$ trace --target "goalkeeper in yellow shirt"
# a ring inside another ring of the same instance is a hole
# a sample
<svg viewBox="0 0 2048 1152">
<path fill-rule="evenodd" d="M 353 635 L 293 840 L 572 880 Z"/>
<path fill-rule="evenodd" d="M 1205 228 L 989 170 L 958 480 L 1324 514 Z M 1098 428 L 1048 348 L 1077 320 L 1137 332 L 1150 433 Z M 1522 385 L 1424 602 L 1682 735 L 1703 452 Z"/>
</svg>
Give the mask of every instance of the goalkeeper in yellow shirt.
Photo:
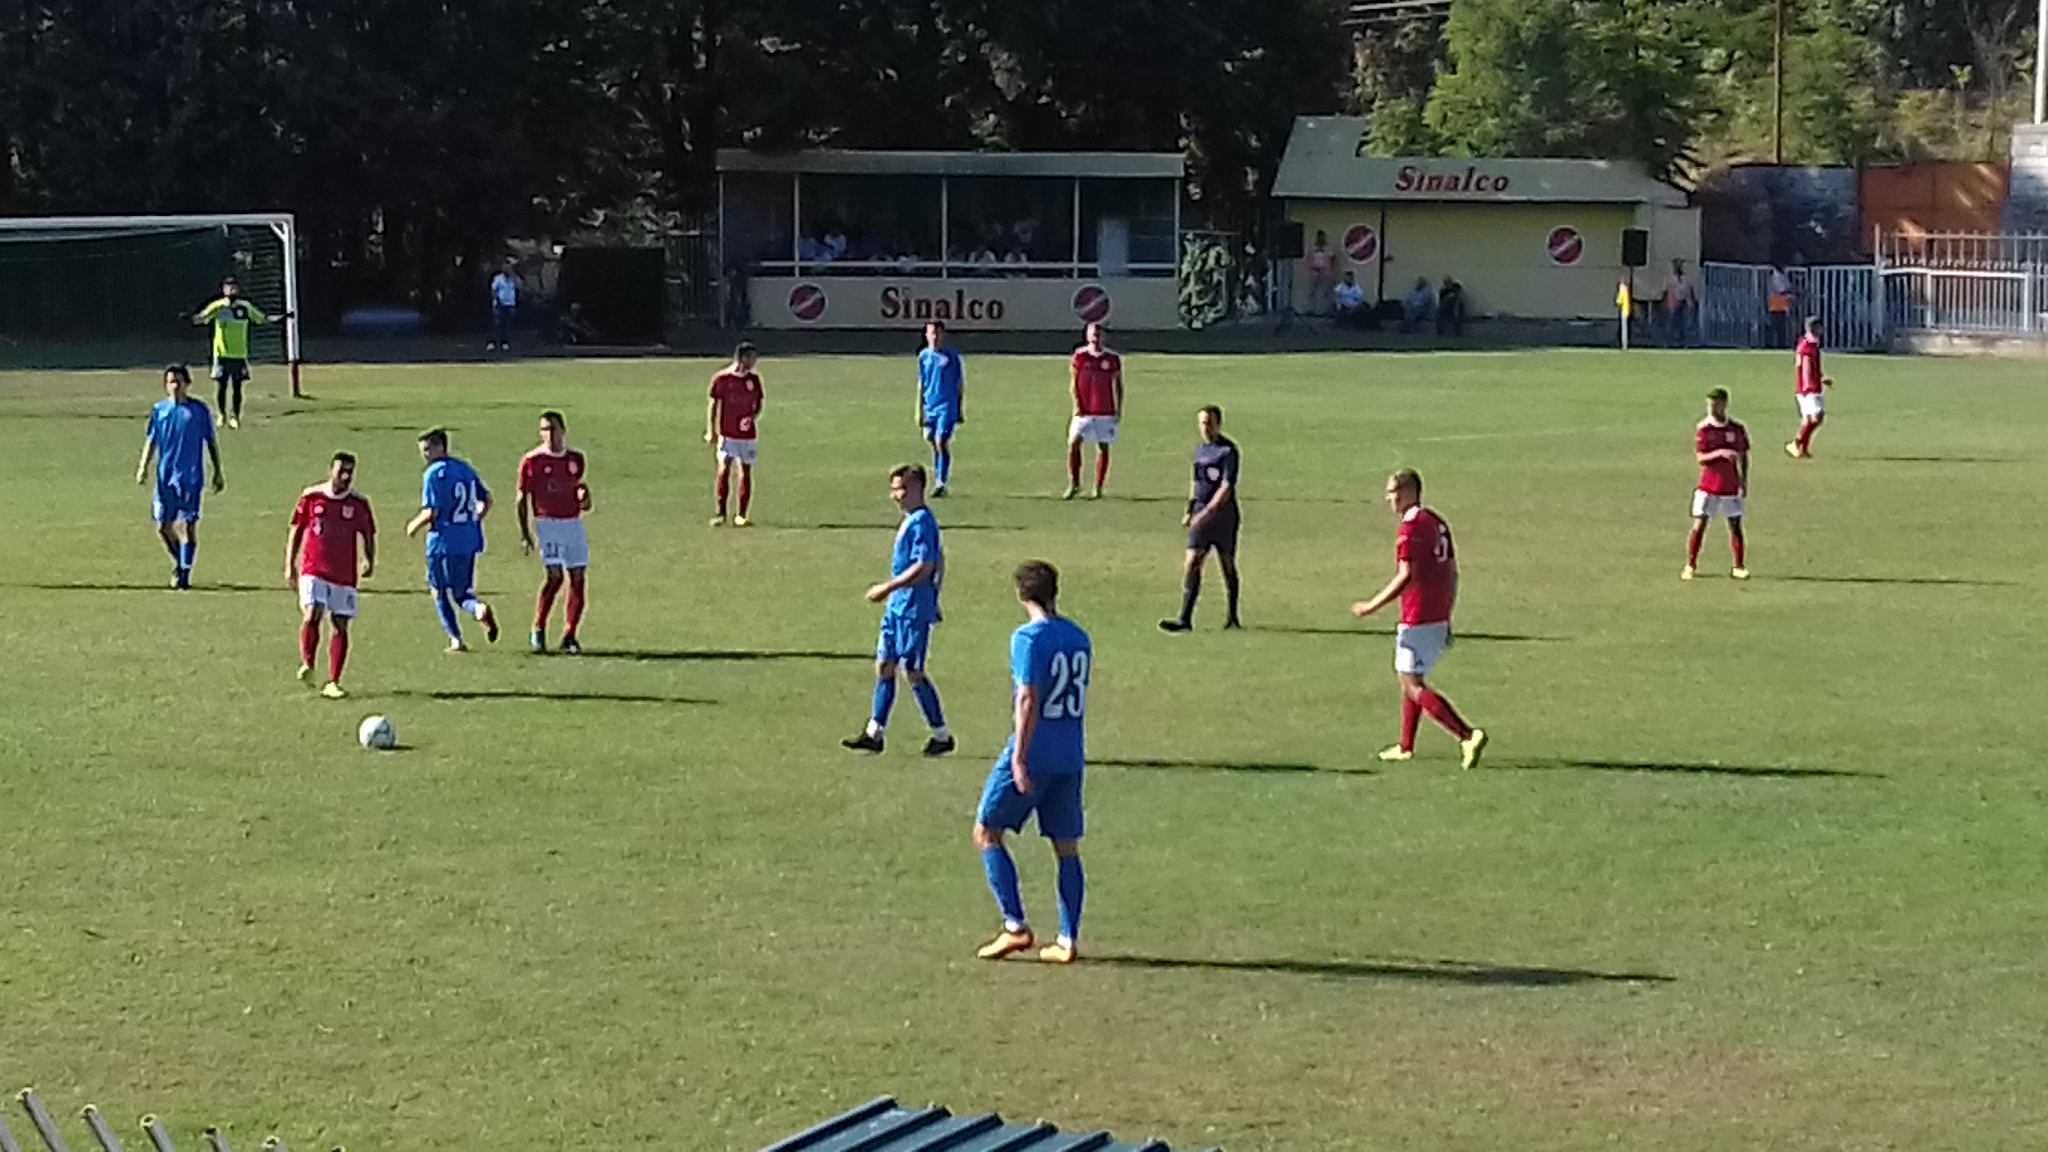
<svg viewBox="0 0 2048 1152">
<path fill-rule="evenodd" d="M 239 428 L 244 385 L 249 379 L 249 329 L 252 324 L 266 324 L 290 318 L 289 310 L 270 318 L 254 304 L 240 296 L 237 282 L 229 277 L 222 282 L 221 297 L 206 305 L 192 318 L 196 325 L 212 325 L 212 377 L 217 387 L 216 410 L 225 415 L 228 428 Z"/>
</svg>

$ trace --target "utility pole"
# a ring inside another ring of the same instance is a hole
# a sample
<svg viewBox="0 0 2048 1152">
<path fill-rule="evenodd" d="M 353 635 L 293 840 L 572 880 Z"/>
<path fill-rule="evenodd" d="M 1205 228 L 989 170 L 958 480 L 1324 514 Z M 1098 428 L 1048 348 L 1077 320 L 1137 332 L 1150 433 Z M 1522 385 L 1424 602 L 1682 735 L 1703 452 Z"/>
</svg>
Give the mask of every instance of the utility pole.
<svg viewBox="0 0 2048 1152">
<path fill-rule="evenodd" d="M 1774 0 L 1773 109 L 1772 155 L 1774 164 L 1784 164 L 1784 115 L 1787 0 Z M 2039 85 L 2037 81 L 2036 122 L 2041 118 L 2040 108 Z M 2048 0 L 2041 0 L 2044 20 L 2048 20 Z"/>
</svg>

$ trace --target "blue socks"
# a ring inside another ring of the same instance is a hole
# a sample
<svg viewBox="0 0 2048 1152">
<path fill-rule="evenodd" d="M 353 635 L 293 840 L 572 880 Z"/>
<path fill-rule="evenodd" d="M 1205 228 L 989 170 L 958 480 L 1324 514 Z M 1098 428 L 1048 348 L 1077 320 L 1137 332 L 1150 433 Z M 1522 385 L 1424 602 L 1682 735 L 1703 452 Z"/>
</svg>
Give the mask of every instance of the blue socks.
<svg viewBox="0 0 2048 1152">
<path fill-rule="evenodd" d="M 897 689 L 895 677 L 893 675 L 885 679 L 878 678 L 874 692 L 871 719 L 871 731 L 878 731 L 886 727 L 894 702 Z"/>
<path fill-rule="evenodd" d="M 1086 888 L 1085 877 L 1080 857 L 1058 857 L 1057 894 L 1060 941 L 1070 944 L 1077 940 Z"/>
<path fill-rule="evenodd" d="M 927 722 L 935 732 L 941 732 L 946 728 L 938 694 L 934 685 L 928 680 L 913 682 L 912 688 L 913 694 Z"/>
<path fill-rule="evenodd" d="M 451 639 L 458 642 L 463 639 L 455 606 L 451 601 L 450 595 L 442 590 L 436 588 L 432 593 L 436 611 L 444 630 Z"/>
<path fill-rule="evenodd" d="M 1005 847 L 1000 845 L 983 849 L 982 857 L 988 882 L 1008 929 L 1020 930 L 1026 923 L 1017 873 L 1013 859 Z"/>
<path fill-rule="evenodd" d="M 950 449 L 934 449 L 934 468 L 938 486 L 945 486 L 949 481 L 950 475 L 951 455 Z"/>
</svg>

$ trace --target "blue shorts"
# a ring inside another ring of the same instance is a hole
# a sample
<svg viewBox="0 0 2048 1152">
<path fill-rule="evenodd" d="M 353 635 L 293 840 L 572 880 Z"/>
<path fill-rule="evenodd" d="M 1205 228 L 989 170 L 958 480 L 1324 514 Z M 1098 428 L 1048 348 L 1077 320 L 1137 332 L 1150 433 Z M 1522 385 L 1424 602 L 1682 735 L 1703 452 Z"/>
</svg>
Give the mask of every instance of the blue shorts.
<svg viewBox="0 0 2048 1152">
<path fill-rule="evenodd" d="M 474 553 L 445 553 L 426 557 L 426 571 L 429 588 L 437 593 L 449 592 L 458 603 L 474 596 L 474 571 L 476 557 Z"/>
<path fill-rule="evenodd" d="M 1027 818 L 1036 814 L 1040 835 L 1051 840 L 1079 840 L 1084 834 L 1083 791 L 1084 772 L 1060 773 L 1031 779 L 1032 791 L 1028 794 L 1018 792 L 1013 784 L 1011 750 L 1007 747 L 996 763 L 985 785 L 976 819 L 978 825 L 1007 832 L 1019 832 Z"/>
<path fill-rule="evenodd" d="M 155 488 L 152 503 L 153 522 L 160 525 L 177 522 L 194 523 L 199 521 L 203 487 L 198 485 L 187 487 L 172 486 L 159 482 Z"/>
<path fill-rule="evenodd" d="M 957 412 L 951 408 L 926 408 L 923 424 L 927 439 L 947 440 L 952 437 L 959 423 Z"/>
<path fill-rule="evenodd" d="M 920 671 L 925 668 L 932 623 L 906 617 L 886 615 L 882 619 L 876 653 L 876 660 Z"/>
</svg>

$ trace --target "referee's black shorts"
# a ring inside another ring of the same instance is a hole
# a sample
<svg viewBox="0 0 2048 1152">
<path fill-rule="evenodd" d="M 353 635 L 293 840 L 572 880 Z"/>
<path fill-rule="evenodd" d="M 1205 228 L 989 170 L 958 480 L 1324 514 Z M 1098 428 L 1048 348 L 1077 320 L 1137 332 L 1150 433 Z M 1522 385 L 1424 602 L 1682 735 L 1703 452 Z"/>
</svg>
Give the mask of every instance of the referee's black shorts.
<svg viewBox="0 0 2048 1152">
<path fill-rule="evenodd" d="M 1239 508 L 1234 500 L 1219 508 L 1204 524 L 1189 527 L 1186 544 L 1190 551 L 1205 552 L 1213 550 L 1226 556 L 1234 556 L 1237 549 L 1240 521 Z"/>
<path fill-rule="evenodd" d="M 221 383 L 241 383 L 250 380 L 250 372 L 246 358 L 217 357 L 213 362 L 211 376 L 214 381 Z"/>
</svg>

